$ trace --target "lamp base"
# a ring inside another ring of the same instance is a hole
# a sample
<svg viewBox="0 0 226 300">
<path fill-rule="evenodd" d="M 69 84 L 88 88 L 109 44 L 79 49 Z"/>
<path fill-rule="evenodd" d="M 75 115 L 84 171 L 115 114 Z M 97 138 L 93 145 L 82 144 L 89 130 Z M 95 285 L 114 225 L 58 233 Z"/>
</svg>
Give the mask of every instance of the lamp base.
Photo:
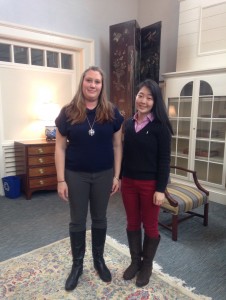
<svg viewBox="0 0 226 300">
<path fill-rule="evenodd" d="M 46 139 L 47 141 L 51 141 L 56 139 L 56 126 L 45 126 L 45 133 Z"/>
</svg>

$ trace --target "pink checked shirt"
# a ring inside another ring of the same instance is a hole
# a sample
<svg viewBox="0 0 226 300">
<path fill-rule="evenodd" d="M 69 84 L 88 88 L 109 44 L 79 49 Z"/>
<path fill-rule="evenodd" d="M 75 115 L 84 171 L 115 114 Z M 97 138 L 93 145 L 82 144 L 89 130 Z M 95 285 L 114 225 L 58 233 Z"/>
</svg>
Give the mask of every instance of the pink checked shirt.
<svg viewBox="0 0 226 300">
<path fill-rule="evenodd" d="M 153 121 L 154 119 L 154 117 L 152 113 L 150 113 L 146 116 L 142 122 L 138 123 L 138 113 L 136 113 L 133 118 L 135 121 L 135 131 L 138 132 L 145 127 L 148 123 Z"/>
</svg>

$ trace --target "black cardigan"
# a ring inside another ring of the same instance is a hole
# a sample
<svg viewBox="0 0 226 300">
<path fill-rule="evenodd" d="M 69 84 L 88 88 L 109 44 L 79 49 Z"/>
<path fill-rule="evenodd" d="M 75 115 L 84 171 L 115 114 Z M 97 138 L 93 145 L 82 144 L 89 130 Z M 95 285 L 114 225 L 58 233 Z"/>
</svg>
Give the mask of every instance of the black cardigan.
<svg viewBox="0 0 226 300">
<path fill-rule="evenodd" d="M 169 129 L 157 120 L 148 123 L 143 129 L 136 133 L 134 126 L 134 119 L 128 119 L 125 124 L 125 130 L 123 151 L 122 176 L 129 178 L 141 180 L 157 180 L 157 186 L 156 190 L 160 192 L 164 192 L 168 181 L 170 169 L 171 136 Z"/>
</svg>

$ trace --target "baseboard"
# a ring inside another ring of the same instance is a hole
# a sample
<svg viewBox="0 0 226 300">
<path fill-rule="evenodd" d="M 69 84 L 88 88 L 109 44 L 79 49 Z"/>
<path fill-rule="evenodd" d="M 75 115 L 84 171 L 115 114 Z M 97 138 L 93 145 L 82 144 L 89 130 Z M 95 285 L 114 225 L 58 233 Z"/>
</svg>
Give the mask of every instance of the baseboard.
<svg viewBox="0 0 226 300">
<path fill-rule="evenodd" d="M 226 205 L 226 191 L 223 193 L 222 194 L 218 192 L 212 191 L 210 190 L 209 200 L 213 202 L 218 203 L 224 205 Z"/>
</svg>

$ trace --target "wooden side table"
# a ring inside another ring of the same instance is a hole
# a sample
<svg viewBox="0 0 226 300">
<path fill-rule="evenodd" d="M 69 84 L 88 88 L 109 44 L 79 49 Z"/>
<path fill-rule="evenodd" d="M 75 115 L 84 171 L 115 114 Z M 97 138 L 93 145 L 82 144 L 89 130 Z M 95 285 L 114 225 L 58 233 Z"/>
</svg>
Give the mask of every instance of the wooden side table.
<svg viewBox="0 0 226 300">
<path fill-rule="evenodd" d="M 55 150 L 55 141 L 37 140 L 33 141 L 14 141 L 15 152 L 16 174 L 22 179 L 22 189 L 26 196 L 26 199 L 31 199 L 32 193 L 39 190 L 57 190 L 57 180 L 55 164 L 54 156 Z"/>
</svg>

